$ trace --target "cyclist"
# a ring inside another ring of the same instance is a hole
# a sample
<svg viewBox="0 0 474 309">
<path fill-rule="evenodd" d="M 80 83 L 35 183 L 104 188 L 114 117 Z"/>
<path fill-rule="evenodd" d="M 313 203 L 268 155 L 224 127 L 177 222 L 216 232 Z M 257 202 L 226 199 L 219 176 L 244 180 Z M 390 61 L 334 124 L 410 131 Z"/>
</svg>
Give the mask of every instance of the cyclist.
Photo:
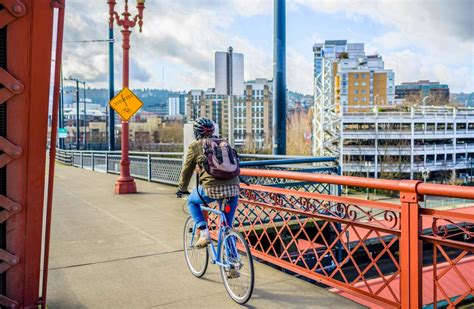
<svg viewBox="0 0 474 309">
<path fill-rule="evenodd" d="M 198 248 L 203 248 L 210 244 L 211 240 L 206 220 L 201 209 L 200 204 L 207 203 L 226 198 L 229 202 L 229 207 L 226 207 L 225 214 L 227 222 L 232 225 L 235 210 L 238 204 L 239 186 L 239 175 L 226 179 L 218 178 L 210 174 L 202 165 L 206 159 L 204 155 L 204 145 L 207 139 L 218 139 L 214 134 L 214 123 L 209 119 L 202 117 L 194 122 L 193 129 L 196 140 L 189 146 L 188 151 L 179 179 L 179 187 L 177 193 L 177 198 L 189 194 L 188 189 L 188 185 L 195 169 L 198 173 L 200 185 L 193 190 L 188 198 L 188 207 L 191 215 L 199 231 L 199 238 L 194 246 Z"/>
</svg>

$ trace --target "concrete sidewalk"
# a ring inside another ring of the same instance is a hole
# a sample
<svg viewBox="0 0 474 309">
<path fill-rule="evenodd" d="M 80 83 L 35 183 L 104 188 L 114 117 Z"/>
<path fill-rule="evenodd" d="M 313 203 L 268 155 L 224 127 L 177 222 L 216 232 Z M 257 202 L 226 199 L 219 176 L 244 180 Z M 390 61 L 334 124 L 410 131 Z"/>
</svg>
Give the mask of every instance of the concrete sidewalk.
<svg viewBox="0 0 474 309">
<path fill-rule="evenodd" d="M 58 164 L 56 170 L 48 296 L 48 308 L 145 308 L 158 307 L 181 308 L 228 308 L 239 307 L 228 297 L 222 284 L 218 268 L 211 264 L 203 279 L 194 278 L 186 268 L 182 246 L 182 232 L 184 222 L 188 215 L 182 212 L 183 202 L 175 198 L 174 187 L 136 180 L 139 194 L 118 196 L 113 194 L 114 183 L 117 176 L 73 168 Z M 255 263 L 256 284 L 253 296 L 247 306 L 259 308 L 305 308 L 361 308 L 358 304 L 311 284 L 259 263 Z"/>
</svg>

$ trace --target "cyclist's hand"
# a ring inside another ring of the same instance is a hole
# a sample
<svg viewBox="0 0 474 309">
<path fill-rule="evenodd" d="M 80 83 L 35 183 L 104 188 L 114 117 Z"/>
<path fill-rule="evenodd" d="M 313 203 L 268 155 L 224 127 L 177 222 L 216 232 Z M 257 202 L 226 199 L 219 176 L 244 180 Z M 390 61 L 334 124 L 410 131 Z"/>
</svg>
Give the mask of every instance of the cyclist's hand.
<svg viewBox="0 0 474 309">
<path fill-rule="evenodd" d="M 190 194 L 188 191 L 184 191 L 178 190 L 176 193 L 177 198 L 182 198 L 187 195 L 191 195 Z"/>
</svg>

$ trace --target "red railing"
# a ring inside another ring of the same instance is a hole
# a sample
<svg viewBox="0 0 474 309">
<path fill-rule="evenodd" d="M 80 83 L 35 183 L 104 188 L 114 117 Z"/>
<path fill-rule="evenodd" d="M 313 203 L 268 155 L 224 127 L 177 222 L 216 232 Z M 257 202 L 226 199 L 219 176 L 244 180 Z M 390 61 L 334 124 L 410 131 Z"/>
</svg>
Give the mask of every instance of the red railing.
<svg viewBox="0 0 474 309">
<path fill-rule="evenodd" d="M 425 304 L 436 304 L 443 300 L 451 307 L 469 299 L 473 292 L 474 278 L 469 267 L 474 268 L 474 246 L 472 240 L 474 225 L 474 215 L 467 213 L 469 208 L 446 211 L 421 208 L 418 203 L 424 194 L 474 199 L 474 188 L 454 186 L 426 184 L 416 181 L 400 181 L 293 172 L 243 169 L 241 175 L 262 178 L 279 178 L 289 180 L 361 187 L 397 191 L 401 196 L 398 204 L 258 185 L 241 185 L 240 205 L 236 214 L 236 226 L 243 233 L 250 245 L 254 256 L 289 271 L 317 281 L 375 306 L 388 307 L 418 308 Z M 215 219 L 211 215 L 211 226 Z"/>
</svg>

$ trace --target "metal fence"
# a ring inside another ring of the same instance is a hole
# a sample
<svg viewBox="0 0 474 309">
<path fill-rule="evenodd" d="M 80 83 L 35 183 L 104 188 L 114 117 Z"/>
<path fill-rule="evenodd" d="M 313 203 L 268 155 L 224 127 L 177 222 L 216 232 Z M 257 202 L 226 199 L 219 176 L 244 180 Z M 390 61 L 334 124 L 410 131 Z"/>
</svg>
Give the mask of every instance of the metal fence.
<svg viewBox="0 0 474 309">
<path fill-rule="evenodd" d="M 454 186 L 426 184 L 414 181 L 377 180 L 365 178 L 284 171 L 242 169 L 243 175 L 260 179 L 282 179 L 315 184 L 346 185 L 384 190 L 399 191 L 400 203 L 396 204 L 301 190 L 256 184 L 241 185 L 240 204 L 236 214 L 234 224 L 244 235 L 250 246 L 254 256 L 289 271 L 320 282 L 349 297 L 385 307 L 419 308 L 423 305 L 454 307 L 465 302 L 472 302 L 472 292 L 474 288 L 474 215 L 470 207 L 447 211 L 420 208 L 419 202 L 427 195 L 474 199 L 474 188 Z M 209 214 L 210 226 L 217 230 L 218 225 L 217 218 Z"/>
<path fill-rule="evenodd" d="M 130 152 L 130 171 L 132 176 L 136 178 L 154 182 L 177 185 L 183 161 L 183 153 L 179 152 Z M 339 170 L 336 159 L 332 157 L 321 158 L 313 157 L 291 156 L 282 156 L 251 154 L 241 154 L 241 166 L 261 169 L 294 171 L 305 172 L 316 172 L 328 174 L 337 174 Z M 56 158 L 59 162 L 77 167 L 95 171 L 116 174 L 120 174 L 120 160 L 121 156 L 119 151 L 90 151 L 62 150 L 58 149 Z M 313 192 L 324 192 L 332 194 L 338 194 L 338 188 L 329 186 L 325 184 L 318 185 L 295 181 L 282 179 L 260 179 L 246 176 L 246 180 L 252 183 L 261 183 L 265 180 L 265 184 L 283 187 L 287 187 L 304 189 Z"/>
</svg>

